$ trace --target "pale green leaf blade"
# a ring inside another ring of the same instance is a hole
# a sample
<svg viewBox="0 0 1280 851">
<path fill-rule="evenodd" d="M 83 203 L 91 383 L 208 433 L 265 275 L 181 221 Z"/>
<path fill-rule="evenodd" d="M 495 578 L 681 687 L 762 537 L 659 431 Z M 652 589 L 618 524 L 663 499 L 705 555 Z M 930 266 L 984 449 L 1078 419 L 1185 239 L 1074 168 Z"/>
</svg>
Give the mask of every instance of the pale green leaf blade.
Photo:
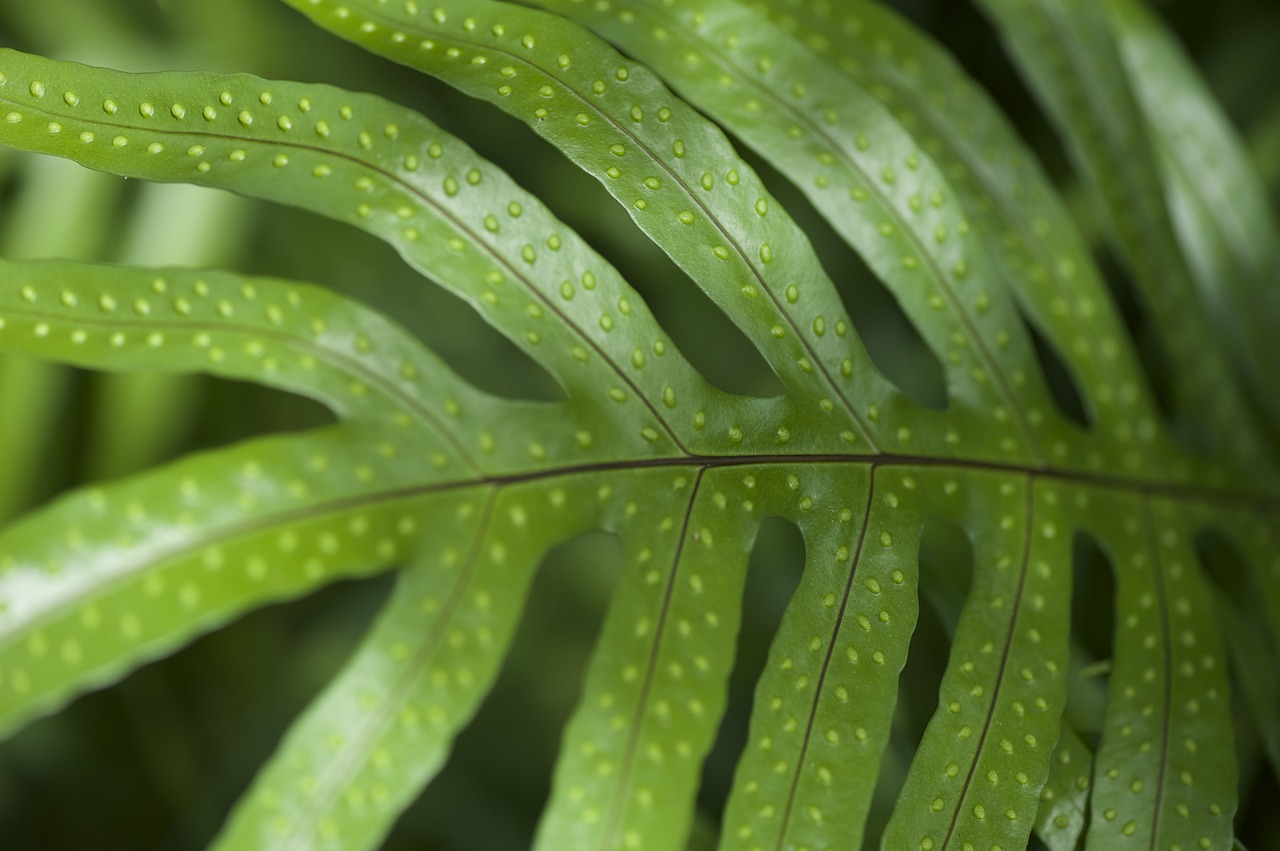
<svg viewBox="0 0 1280 851">
<path fill-rule="evenodd" d="M 1280 322 L 1280 290 L 1276 276 L 1280 268 L 1280 224 L 1270 205 L 1265 186 L 1228 119 L 1169 30 L 1138 0 L 1108 0 L 1107 6 L 1118 47 L 1155 150 L 1175 233 L 1186 254 L 1189 267 L 1217 334 L 1231 346 L 1237 366 L 1248 381 L 1252 399 L 1268 414 L 1272 424 L 1280 422 L 1280 396 L 1272 392 L 1268 366 L 1280 359 L 1273 335 Z"/>
<path fill-rule="evenodd" d="M 1158 330 L 1174 379 L 1171 383 L 1175 412 L 1209 448 L 1234 462 L 1240 474 L 1251 478 L 1274 473 L 1274 463 L 1256 430 L 1249 425 L 1254 418 L 1230 367 L 1221 335 L 1213 333 L 1205 312 L 1185 308 L 1199 302 L 1185 258 L 1175 236 L 1166 207 L 1152 145 L 1111 32 L 1105 9 L 1099 4 L 1077 0 L 977 0 L 1000 31 L 1015 61 L 1068 144 L 1068 150 L 1110 226 L 1107 232 L 1132 273 Z"/>
<path fill-rule="evenodd" d="M 1069 501 L 1069 488 L 1028 477 L 1003 476 L 989 480 L 976 473 L 953 481 L 953 517 L 970 531 L 974 548 L 974 579 L 956 631 L 939 694 L 939 707 L 924 735 L 882 842 L 884 848 L 915 847 L 938 849 L 1024 845 L 1035 823 L 1041 789 L 1046 781 L 1066 695 L 1067 642 L 1070 608 L 1070 517 L 1062 505 Z"/>
<path fill-rule="evenodd" d="M 1096 755 L 1087 840 L 1090 849 L 1129 848 L 1136 842 L 1152 847 L 1195 847 L 1198 842 L 1224 848 L 1232 840 L 1232 820 L 1236 807 L 1236 766 L 1233 748 L 1223 747 L 1216 736 L 1231 725 L 1226 666 L 1212 594 L 1203 577 L 1188 531 L 1202 521 L 1184 505 L 1152 496 L 1097 495 L 1098 506 L 1108 510 L 1090 518 L 1089 532 L 1097 534 L 1112 560 L 1116 581 L 1116 625 L 1115 652 L 1102 740 Z"/>
<path fill-rule="evenodd" d="M 302 436 L 265 438 L 224 450 L 195 455 L 148 474 L 68 495 L 0 532 L 0 729 L 7 733 L 34 716 L 50 712 L 80 691 L 101 685 L 258 605 L 296 596 L 340 577 L 362 575 L 397 564 L 420 531 L 419 512 L 431 504 L 431 491 L 418 474 L 381 456 L 367 438 L 340 426 Z"/>
<path fill-rule="evenodd" d="M 873 368 L 808 240 L 731 146 L 721 130 L 676 98 L 650 70 L 622 56 L 575 24 L 545 12 L 484 0 L 443 0 L 429 5 L 286 0 L 319 24 L 379 54 L 434 75 L 520 119 L 595 178 L 622 204 L 639 227 L 673 258 L 746 334 L 794 395 L 779 402 L 787 407 L 765 414 L 778 424 L 772 429 L 744 430 L 731 422 L 732 441 L 712 444 L 719 451 L 733 451 L 755 436 L 760 451 L 771 451 L 784 442 L 788 451 L 859 448 L 866 451 L 891 440 L 896 429 L 873 423 L 883 412 L 914 408 Z M 919 432 L 915 448 L 930 436 Z"/>
<path fill-rule="evenodd" d="M 1093 766 L 1093 755 L 1078 734 L 1064 720 L 1050 765 L 1049 775 L 1040 794 L 1040 805 L 1036 816 L 1035 835 L 1052 851 L 1076 851 L 1087 826 L 1087 807 Z"/>
<path fill-rule="evenodd" d="M 689 467 L 647 474 L 642 480 L 667 493 L 667 498 L 639 503 L 629 500 L 608 524 L 621 538 L 627 564 L 602 630 L 577 710 L 568 724 L 557 763 L 552 793 L 538 829 L 535 847 L 547 851 L 583 848 L 642 848 L 657 851 L 680 851 L 687 842 L 703 757 L 711 747 L 726 698 L 726 683 L 733 661 L 747 559 L 759 520 L 755 490 L 743 481 L 753 468 L 717 470 Z M 782 473 L 777 469 L 755 473 L 763 484 L 774 485 Z"/>
<path fill-rule="evenodd" d="M 567 484 L 556 507 L 542 484 L 478 487 L 454 494 L 450 504 L 442 506 L 389 601 L 353 658 L 295 723 L 274 755 L 242 798 L 213 847 L 220 849 L 375 849 L 401 813 L 442 766 L 454 737 L 470 718 L 495 679 L 517 625 L 535 569 L 547 548 L 595 524 L 599 477 L 580 476 Z"/>
<path fill-rule="evenodd" d="M 929 471 L 843 466 L 805 471 L 802 493 L 828 493 L 809 507 L 781 504 L 773 509 L 798 523 L 805 538 L 806 564 L 799 586 L 789 605 L 757 686 L 747 742 L 726 807 L 720 849 L 785 848 L 832 844 L 836 847 L 859 847 L 894 713 L 898 682 L 918 613 L 915 558 L 922 516 L 915 496 L 939 484 Z"/>
<path fill-rule="evenodd" d="M 617 452 L 654 453 L 706 437 L 708 417 L 740 417 L 724 394 L 714 394 L 681 357 L 639 298 L 603 259 L 502 172 L 419 115 L 380 98 L 327 87 L 198 72 L 127 74 L 7 51 L 0 51 L 0 144 L 69 157 L 82 164 L 124 175 L 213 186 L 305 208 L 374 233 L 395 247 L 410 264 L 468 300 L 482 316 L 546 368 L 616 435 L 609 445 Z M 704 411 L 701 418 L 683 410 L 678 418 L 667 409 L 678 404 Z M 729 431 L 727 423 L 717 423 L 716 435 Z M 644 368 L 659 359 L 664 370 Z"/>
<path fill-rule="evenodd" d="M 208 373 L 256 382 L 306 395 L 324 403 L 343 419 L 388 425 L 422 424 L 439 443 L 437 448 L 456 462 L 470 463 L 457 426 L 447 422 L 439 399 L 461 397 L 468 405 L 480 404 L 480 397 L 407 333 L 380 315 L 328 290 L 309 285 L 210 271 L 182 269 L 141 269 L 50 261 L 17 262 L 0 259 L 0 350 L 103 370 Z"/>
</svg>

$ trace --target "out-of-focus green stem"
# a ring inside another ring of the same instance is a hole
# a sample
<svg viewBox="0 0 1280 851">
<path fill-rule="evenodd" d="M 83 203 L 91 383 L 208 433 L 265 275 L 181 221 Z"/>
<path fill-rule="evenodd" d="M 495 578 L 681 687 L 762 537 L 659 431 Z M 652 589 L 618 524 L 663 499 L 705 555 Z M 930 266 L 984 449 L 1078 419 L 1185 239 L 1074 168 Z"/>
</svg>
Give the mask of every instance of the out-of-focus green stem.
<svg viewBox="0 0 1280 851">
<path fill-rule="evenodd" d="M 121 189 L 120 181 L 61 160 L 44 157 L 19 157 L 14 179 L 19 181 L 0 238 L 0 256 L 11 258 L 67 257 L 80 258 L 96 256 L 107 236 Z M 40 491 L 48 445 L 65 402 L 71 371 L 65 367 L 19 358 L 0 358 L 0 445 L 4 446 L 4 468 L 0 470 L 0 521 L 30 505 Z"/>
<path fill-rule="evenodd" d="M 145 469 L 175 454 L 184 444 L 199 414 L 205 381 L 197 376 L 149 373 L 101 374 L 94 376 L 96 393 L 92 397 L 87 438 L 86 476 L 94 480 L 112 478 Z M 250 203 L 230 194 L 182 185 L 144 184 L 115 259 L 133 265 L 234 266 L 245 236 Z"/>
<path fill-rule="evenodd" d="M 1276 98 L 1263 118 L 1255 126 L 1249 134 L 1247 141 L 1250 152 L 1267 186 L 1274 190 L 1280 182 L 1280 98 Z"/>
<path fill-rule="evenodd" d="M 51 364 L 15 357 L 1 357 L 0 362 L 0 446 L 5 447 L 0 466 L 0 522 L 10 517 L 29 505 L 40 471 L 39 461 L 45 449 L 46 440 L 64 395 L 66 371 Z"/>
</svg>

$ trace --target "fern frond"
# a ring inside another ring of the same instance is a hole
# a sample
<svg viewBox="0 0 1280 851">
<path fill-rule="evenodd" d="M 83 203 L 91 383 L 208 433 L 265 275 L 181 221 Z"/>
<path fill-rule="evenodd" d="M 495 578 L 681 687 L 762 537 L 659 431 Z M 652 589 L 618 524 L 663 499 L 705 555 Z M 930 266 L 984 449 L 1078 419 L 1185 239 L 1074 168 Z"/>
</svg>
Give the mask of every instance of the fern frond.
<svg viewBox="0 0 1280 851">
<path fill-rule="evenodd" d="M 1235 347 L 1206 314 L 1171 303 L 1201 293 L 1230 314 L 1265 282 L 1274 252 L 1259 194 L 1187 249 L 1186 229 L 1218 204 L 1186 166 L 1229 131 L 1217 117 L 1193 139 L 1143 112 L 1164 89 L 1131 83 L 1153 61 L 1168 82 L 1193 78 L 1149 20 L 1128 3 L 983 0 L 1061 129 L 1168 342 L 1177 418 L 1166 423 L 1084 237 L 1015 129 L 939 45 L 878 5 L 703 0 L 696 9 L 652 0 L 539 0 L 540 10 L 489 1 L 285 0 L 323 27 L 384 57 L 430 74 L 522 121 L 595 179 L 755 345 L 786 388 L 774 399 L 735 397 L 714 388 L 685 360 L 630 283 L 534 196 L 428 119 L 383 99 L 322 86 L 204 73 L 131 75 L 0 50 L 0 142 L 128 176 L 212 186 L 308 209 L 374 234 L 470 305 L 564 388 L 558 403 L 513 402 L 472 389 L 388 318 L 307 285 L 223 273 L 0 262 L 0 349 L 112 371 L 212 371 L 319 399 L 341 422 L 315 432 L 258 439 L 64 499 L 0 533 L 0 718 L 11 728 L 251 608 L 344 577 L 404 565 L 395 593 L 346 667 L 295 723 L 223 828 L 218 848 L 373 848 L 434 775 L 499 675 L 538 565 L 553 546 L 596 529 L 620 538 L 625 564 L 561 748 L 536 848 L 683 850 L 696 822 L 699 784 L 728 700 L 748 559 L 762 521 L 781 516 L 801 531 L 805 568 L 768 651 L 718 837 L 724 851 L 865 846 L 872 812 L 885 811 L 884 848 L 1025 847 L 1033 831 L 1051 848 L 1227 847 L 1238 800 L 1229 665 L 1275 762 L 1273 665 L 1280 656 L 1280 499 L 1265 405 L 1251 405 L 1232 367 L 1261 358 L 1270 320 L 1261 310 Z M 876 369 L 813 246 L 726 135 L 777 166 L 885 284 L 944 368 L 946 409 L 917 405 Z M 1096 687 L 1073 682 L 1073 547 L 1080 536 L 1098 542 L 1115 576 L 1116 637 L 1096 753 L 1067 706 Z M 939 604 L 950 647 L 936 706 L 918 745 L 902 741 L 898 697 L 923 594 Z M 920 576 L 921 535 L 931 517 L 956 524 L 972 543 L 973 578 Z M 1086 415 L 1080 424 L 1057 399 L 1036 354 L 1037 333 L 1065 363 Z M 1220 572 L 1202 542 L 1220 539 L 1239 556 L 1236 574 Z M 1239 154 L 1227 152 L 1234 187 L 1250 183 Z"/>
</svg>

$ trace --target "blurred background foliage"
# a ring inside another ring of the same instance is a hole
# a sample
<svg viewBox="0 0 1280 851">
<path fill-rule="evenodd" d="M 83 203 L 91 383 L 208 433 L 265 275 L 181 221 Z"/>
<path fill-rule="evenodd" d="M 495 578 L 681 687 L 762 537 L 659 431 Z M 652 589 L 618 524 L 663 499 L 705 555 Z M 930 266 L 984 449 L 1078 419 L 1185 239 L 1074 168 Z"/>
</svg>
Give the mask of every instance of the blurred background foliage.
<svg viewBox="0 0 1280 851">
<path fill-rule="evenodd" d="M 292 718 L 342 663 L 390 587 L 385 578 L 336 585 L 303 600 L 262 610 L 19 734 L 0 748 L 0 838 L 12 849 L 201 848 Z M 0 0 L 0 45 L 132 71 L 195 68 L 328 83 L 384 95 L 423 112 L 509 171 L 613 262 L 643 294 L 689 358 L 725 390 L 768 395 L 781 388 L 748 343 L 600 189 L 522 125 L 427 78 L 382 62 L 324 34 L 274 0 Z M 450 296 L 425 283 L 373 238 L 300 211 L 269 206 L 211 190 L 121 181 L 65 162 L 0 150 L 0 257 L 50 256 L 147 265 L 216 266 L 314 281 L 344 292 L 395 316 L 475 384 L 497 394 L 553 399 L 560 393 L 548 376 Z M 543 568 L 512 655 L 494 694 L 459 741 L 450 766 L 394 830 L 388 848 L 493 851 L 527 848 L 547 790 L 560 730 L 567 718 L 619 563 L 615 541 L 597 534 L 560 548 Z M 262 388 L 200 376 L 107 375 L 0 357 L 0 523 L 78 484 L 120 477 L 185 453 L 260 434 L 309 428 L 332 418 L 314 403 Z M 1179 34 L 1248 144 L 1276 202 L 1280 199 L 1280 5 L 1272 0 L 1166 0 L 1155 5 Z M 693 849 L 714 847 L 715 825 L 745 733 L 753 685 L 803 559 L 799 533 L 779 520 L 764 527 L 752 564 L 729 713 L 706 770 Z M 952 623 L 967 582 L 968 542 L 958 528 L 931 524 L 923 545 L 925 605 L 903 683 L 894 743 L 884 763 L 884 793 L 871 824 L 882 823 L 935 701 Z M 943 404 L 942 373 L 885 291 L 802 199 L 764 163 L 755 162 L 778 197 L 808 231 L 878 363 L 919 402 Z M 952 0 L 899 0 L 895 5 L 949 47 L 995 96 L 1071 199 L 1077 196 L 1061 148 L 1013 72 L 991 30 L 970 5 Z M 1081 541 L 1077 557 L 1078 676 L 1073 678 L 1070 718 L 1087 737 L 1097 729 L 1110 646 L 1110 575 L 1100 553 Z M 1265 768 L 1245 760 L 1240 835 L 1254 849 L 1280 847 L 1279 793 Z"/>
</svg>

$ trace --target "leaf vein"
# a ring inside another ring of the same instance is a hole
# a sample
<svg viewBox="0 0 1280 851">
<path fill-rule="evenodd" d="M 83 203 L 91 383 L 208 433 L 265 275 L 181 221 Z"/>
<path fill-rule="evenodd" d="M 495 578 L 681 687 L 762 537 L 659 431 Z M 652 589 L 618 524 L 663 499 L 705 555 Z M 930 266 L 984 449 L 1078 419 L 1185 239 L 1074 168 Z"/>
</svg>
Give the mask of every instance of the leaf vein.
<svg viewBox="0 0 1280 851">
<path fill-rule="evenodd" d="M 794 808 L 799 782 L 807 755 L 823 687 L 848 605 L 866 537 L 867 530 L 874 503 L 876 464 L 870 466 L 866 502 L 862 522 L 849 566 L 849 571 L 832 631 L 820 668 L 804 730 L 804 734 L 782 813 L 779 832 L 774 847 L 775 851 L 782 851 L 788 828 Z"/>
<path fill-rule="evenodd" d="M 389 690 L 389 695 L 380 705 L 376 714 L 361 727 L 353 744 L 344 749 L 344 754 L 327 764 L 317 792 L 309 797 L 304 818 L 290 820 L 290 832 L 281 840 L 285 848 L 305 847 L 306 837 L 300 835 L 301 826 L 314 820 L 314 816 L 330 809 L 332 800 L 352 767 L 391 719 L 392 713 L 404 700 L 425 662 L 439 646 L 446 627 L 461 601 L 470 580 L 475 572 L 482 542 L 492 521 L 493 508 L 501 486 L 496 486 L 490 490 L 483 507 L 481 517 L 457 580 L 449 596 L 418 647 Z"/>
<path fill-rule="evenodd" d="M 1001 649 L 1001 655 L 983 725 L 973 756 L 966 771 L 964 781 L 946 833 L 942 842 L 940 851 L 946 851 L 952 838 L 969 789 L 981 758 L 1000 697 L 1009 656 L 1014 642 L 1014 635 L 1021 610 L 1023 593 L 1028 569 L 1034 517 L 1034 479 L 1029 475 L 1025 484 L 1024 521 L 1024 538 L 1019 566 L 1018 580 L 1005 637 Z"/>
<path fill-rule="evenodd" d="M 630 725 L 616 784 L 610 802 L 609 813 L 602 836 L 601 851 L 612 851 L 620 847 L 615 838 L 622 815 L 623 798 L 635 760 L 639 736 L 642 729 L 665 632 L 681 558 L 688 536 L 690 521 L 696 503 L 700 485 L 708 466 L 702 466 L 698 470 L 693 482 L 664 591 L 642 684 L 634 715 Z"/>
</svg>

